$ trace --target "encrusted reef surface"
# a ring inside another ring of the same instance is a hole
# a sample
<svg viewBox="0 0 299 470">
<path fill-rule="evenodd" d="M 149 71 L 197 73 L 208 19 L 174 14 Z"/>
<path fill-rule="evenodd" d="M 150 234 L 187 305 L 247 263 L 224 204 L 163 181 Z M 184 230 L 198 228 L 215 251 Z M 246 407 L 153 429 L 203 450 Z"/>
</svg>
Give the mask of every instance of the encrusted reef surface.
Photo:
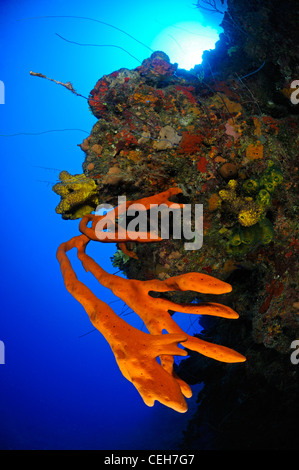
<svg viewBox="0 0 299 470">
<path fill-rule="evenodd" d="M 144 280 L 156 278 L 161 279 L 193 271 L 209 274 L 232 284 L 234 290 L 219 300 L 238 312 L 241 318 L 234 322 L 199 320 L 204 329 L 199 336 L 208 340 L 210 336 L 246 355 L 247 362 L 236 365 L 222 364 L 193 353 L 179 364 L 179 375 L 190 384 L 205 382 L 205 386 L 198 399 L 198 410 L 185 433 L 182 445 L 184 449 L 295 449 L 298 414 L 298 365 L 291 362 L 291 343 L 299 337 L 298 252 L 299 247 L 297 214 L 298 174 L 298 106 L 290 101 L 292 80 L 299 79 L 296 55 L 294 15 L 291 10 L 295 4 L 288 1 L 281 13 L 281 2 L 255 2 L 231 1 L 223 24 L 224 32 L 215 50 L 205 54 L 203 64 L 188 72 L 178 69 L 163 52 L 156 52 L 134 70 L 121 69 L 99 79 L 89 97 L 90 108 L 98 119 L 89 136 L 80 145 L 85 155 L 82 175 L 72 177 L 64 172 L 56 190 L 63 200 L 56 210 L 65 218 L 78 218 L 94 209 L 98 203 L 117 204 L 117 196 L 126 196 L 128 200 L 136 200 L 176 186 L 184 191 L 174 200 L 192 205 L 203 204 L 204 241 L 201 250 L 184 250 L 184 240 L 171 239 L 156 243 L 137 244 L 131 241 L 124 253 L 120 246 L 113 259 L 113 264 L 124 272 L 128 278 Z"/>
</svg>

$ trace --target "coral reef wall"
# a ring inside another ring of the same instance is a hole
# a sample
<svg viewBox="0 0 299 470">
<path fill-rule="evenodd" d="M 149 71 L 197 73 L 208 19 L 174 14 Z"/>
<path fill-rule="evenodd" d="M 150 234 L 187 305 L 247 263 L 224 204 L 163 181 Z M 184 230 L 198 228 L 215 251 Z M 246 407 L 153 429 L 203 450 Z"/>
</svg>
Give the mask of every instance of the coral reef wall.
<svg viewBox="0 0 299 470">
<path fill-rule="evenodd" d="M 199 399 L 199 407 L 186 432 L 181 448 L 244 449 L 267 448 L 293 448 L 296 437 L 295 427 L 298 414 L 298 365 L 291 363 L 291 343 L 299 337 L 298 266 L 298 116 L 299 106 L 290 101 L 292 80 L 299 79 L 298 48 L 295 42 L 296 20 L 296 2 L 230 0 L 223 24 L 224 31 L 214 51 L 205 52 L 203 63 L 189 72 L 180 69 L 162 52 L 156 52 L 134 70 L 121 69 L 99 79 L 89 97 L 90 109 L 98 119 L 89 136 L 79 145 L 86 156 L 83 164 L 84 178 L 76 174 L 73 181 L 67 180 L 69 189 L 72 182 L 80 185 L 75 197 L 58 189 L 58 194 L 68 202 L 60 205 L 59 210 L 64 218 L 78 218 L 95 209 L 98 202 L 117 204 L 117 196 L 124 195 L 131 201 L 177 186 L 183 191 L 175 200 L 195 205 L 203 204 L 204 243 L 200 250 L 184 251 L 184 240 L 167 240 L 157 243 L 143 244 L 129 243 L 130 256 L 119 247 L 113 261 L 128 277 L 143 280 L 157 278 L 163 280 L 171 276 L 194 271 L 209 274 L 232 284 L 233 292 L 220 299 L 240 314 L 240 320 L 233 326 L 211 320 L 199 323 L 205 327 L 200 336 L 207 339 L 211 336 L 244 354 L 248 358 L 245 364 L 224 365 L 192 354 L 180 363 L 179 375 L 189 383 L 206 383 Z M 211 300 L 211 296 L 202 296 L 202 300 Z"/>
</svg>

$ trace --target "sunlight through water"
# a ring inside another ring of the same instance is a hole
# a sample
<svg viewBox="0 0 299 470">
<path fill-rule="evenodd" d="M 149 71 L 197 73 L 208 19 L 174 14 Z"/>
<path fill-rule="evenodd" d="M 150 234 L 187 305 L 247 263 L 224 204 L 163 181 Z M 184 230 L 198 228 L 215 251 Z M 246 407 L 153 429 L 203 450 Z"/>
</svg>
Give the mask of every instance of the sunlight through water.
<svg viewBox="0 0 299 470">
<path fill-rule="evenodd" d="M 154 50 L 162 50 L 168 54 L 172 63 L 178 63 L 179 67 L 188 70 L 192 69 L 196 65 L 202 63 L 202 55 L 205 50 L 214 49 L 215 45 L 219 38 L 219 32 L 210 27 L 204 27 L 198 22 L 180 22 L 165 28 L 156 37 L 151 45 Z"/>
</svg>

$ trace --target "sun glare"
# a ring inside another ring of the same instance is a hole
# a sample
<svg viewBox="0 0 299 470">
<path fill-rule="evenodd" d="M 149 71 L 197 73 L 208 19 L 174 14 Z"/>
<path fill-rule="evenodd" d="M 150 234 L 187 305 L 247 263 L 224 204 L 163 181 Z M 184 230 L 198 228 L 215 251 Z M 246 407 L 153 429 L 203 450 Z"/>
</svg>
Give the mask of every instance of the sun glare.
<svg viewBox="0 0 299 470">
<path fill-rule="evenodd" d="M 155 50 L 161 50 L 168 54 L 172 63 L 178 63 L 179 67 L 184 69 L 189 70 L 202 62 L 202 55 L 205 50 L 214 49 L 215 45 L 219 38 L 219 32 L 210 27 L 205 27 L 197 22 L 182 22 L 167 27 L 155 38 L 151 46 Z"/>
</svg>

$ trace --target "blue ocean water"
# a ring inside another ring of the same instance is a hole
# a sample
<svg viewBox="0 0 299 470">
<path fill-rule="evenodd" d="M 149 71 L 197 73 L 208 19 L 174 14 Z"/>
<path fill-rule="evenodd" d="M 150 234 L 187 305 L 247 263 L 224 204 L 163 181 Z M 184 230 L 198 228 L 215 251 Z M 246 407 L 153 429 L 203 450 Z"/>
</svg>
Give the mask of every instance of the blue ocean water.
<svg viewBox="0 0 299 470">
<path fill-rule="evenodd" d="M 183 36 L 176 40 L 176 33 L 184 31 L 181 23 L 200 22 L 204 25 L 210 24 L 195 8 L 191 0 L 174 0 L 143 2 L 131 1 L 110 3 L 92 0 L 77 2 L 0 0 L 0 79 L 5 88 L 5 104 L 0 105 L 1 177 L 1 285 L 0 340 L 5 347 L 5 364 L 0 364 L 0 449 L 176 449 L 182 433 L 195 406 L 196 394 L 200 386 L 194 388 L 194 399 L 189 400 L 190 411 L 182 415 L 157 403 L 153 408 L 146 407 L 134 387 L 121 375 L 109 346 L 99 332 L 94 331 L 83 308 L 65 289 L 56 256 L 57 245 L 78 233 L 78 221 L 64 221 L 54 211 L 60 199 L 51 189 L 61 170 L 81 174 L 84 154 L 78 146 L 89 133 L 96 120 L 89 111 L 86 100 L 74 95 L 63 87 L 28 74 L 33 71 L 63 82 L 71 82 L 78 93 L 87 96 L 100 77 L 122 67 L 133 68 L 150 55 L 149 50 L 120 31 L 103 24 L 68 16 L 90 17 L 112 24 L 134 36 L 152 48 L 165 42 L 165 51 L 176 61 L 176 54 L 182 46 Z M 105 302 L 115 301 L 114 296 L 83 271 L 72 257 L 78 276 Z M 99 245 L 88 252 L 109 272 L 115 272 L 110 260 L 116 249 L 113 244 L 103 247 Z M 130 52 L 135 58 L 117 47 L 78 46 L 62 40 L 57 34 L 78 43 L 118 45 Z M 118 314 L 123 310 L 123 304 L 115 302 L 112 306 Z M 141 320 L 126 316 L 136 327 L 142 327 Z M 26 18 L 59 15 L 63 18 Z M 213 17 L 214 30 L 220 20 Z M 172 34 L 166 29 L 173 26 Z M 201 61 L 196 57 L 194 64 Z"/>
</svg>

